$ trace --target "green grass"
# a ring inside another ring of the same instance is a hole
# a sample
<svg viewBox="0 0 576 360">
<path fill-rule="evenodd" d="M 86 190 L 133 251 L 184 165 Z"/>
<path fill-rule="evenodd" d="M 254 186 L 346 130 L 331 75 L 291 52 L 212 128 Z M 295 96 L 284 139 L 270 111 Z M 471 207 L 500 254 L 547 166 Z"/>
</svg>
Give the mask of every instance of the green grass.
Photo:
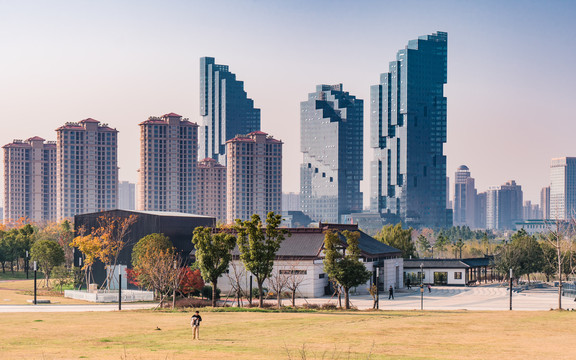
<svg viewBox="0 0 576 360">
<path fill-rule="evenodd" d="M 6 271 L 5 273 L 0 272 L 0 280 L 25 280 L 26 278 L 26 272 L 24 271 L 16 271 L 13 273 L 7 270 Z M 39 279 L 43 279 L 44 275 L 43 273 L 39 272 L 37 272 L 37 278 Z M 33 271 L 29 271 L 29 279 L 33 279 L 34 277 L 34 273 Z"/>
<path fill-rule="evenodd" d="M 203 320 L 200 341 L 193 341 L 189 323 L 192 312 L 163 312 L 143 311 L 67 313 L 43 313 L 41 322 L 37 322 L 38 314 L 30 313 L 1 314 L 0 329 L 11 329 L 2 333 L 0 352 L 2 359 L 25 358 L 58 359 L 62 358 L 117 359 L 279 359 L 401 359 L 563 359 L 576 358 L 576 349 L 570 345 L 576 335 L 576 312 L 557 311 L 539 312 L 399 311 L 369 312 L 365 311 L 347 312 L 340 311 L 303 313 L 269 312 L 225 312 L 200 310 Z"/>
</svg>

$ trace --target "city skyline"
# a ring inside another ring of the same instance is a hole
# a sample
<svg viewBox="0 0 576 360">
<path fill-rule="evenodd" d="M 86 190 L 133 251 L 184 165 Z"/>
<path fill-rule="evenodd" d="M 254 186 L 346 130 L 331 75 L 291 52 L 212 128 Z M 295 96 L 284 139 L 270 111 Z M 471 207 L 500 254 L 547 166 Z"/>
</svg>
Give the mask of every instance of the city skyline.
<svg viewBox="0 0 576 360">
<path fill-rule="evenodd" d="M 147 2 L 117 5 L 111 2 L 92 4 L 61 3 L 47 6 L 3 2 L 0 6 L 0 36 L 8 50 L 2 61 L 4 70 L 0 84 L 0 99 L 5 118 L 1 140 L 5 144 L 28 135 L 55 140 L 54 129 L 64 122 L 92 117 L 119 130 L 119 155 L 120 179 L 136 182 L 138 165 L 131 160 L 139 141 L 137 123 L 151 114 L 174 111 L 199 124 L 198 67 L 200 56 L 213 56 L 239 74 L 256 107 L 262 109 L 262 130 L 285 142 L 284 172 L 288 174 L 299 166 L 299 102 L 311 86 L 320 83 L 341 83 L 360 99 L 369 100 L 369 88 L 375 77 L 387 70 L 387 63 L 408 39 L 438 31 L 450 32 L 449 75 L 446 91 L 448 106 L 447 173 L 452 175 L 460 164 L 473 167 L 479 192 L 510 179 L 522 184 L 526 199 L 538 204 L 540 189 L 549 184 L 550 158 L 575 155 L 568 135 L 571 131 L 569 101 L 574 94 L 571 84 L 575 75 L 569 70 L 576 53 L 566 45 L 575 31 L 570 22 L 576 6 L 563 2 L 542 3 L 526 2 L 468 4 L 448 1 L 433 4 L 419 3 L 417 7 L 387 3 L 363 2 L 354 10 L 321 2 L 293 7 L 279 2 L 261 6 L 253 2 L 216 4 L 211 7 L 222 20 L 211 29 L 214 35 L 203 38 L 195 35 L 216 16 L 206 16 L 201 3 L 171 3 L 169 7 Z M 330 48 L 304 36 L 317 28 L 317 16 L 325 10 L 327 15 L 347 18 L 348 28 L 343 40 L 353 41 L 353 50 L 329 61 L 321 56 Z M 177 25 L 172 29 L 149 26 L 155 19 L 171 17 Z M 298 191 L 299 180 L 286 177 L 283 192 Z M 168 66 L 165 57 L 146 55 L 164 51 L 180 52 Z M 366 171 L 361 187 L 366 199 L 370 184 Z M 34 124 L 34 131 L 24 131 L 19 124 L 20 119 Z M 364 122 L 367 130 L 369 105 L 364 103 Z M 416 20 L 404 25 L 400 19 L 409 14 Z M 382 13 L 389 14 L 387 23 L 376 21 Z M 527 138 L 540 138 L 537 147 Z M 364 168 L 368 169 L 370 157 L 365 155 Z M 293 28 L 293 21 L 301 21 L 301 26 Z M 547 92 L 536 91 L 543 88 L 553 88 Z M 546 128 L 540 125 L 546 118 Z"/>
</svg>

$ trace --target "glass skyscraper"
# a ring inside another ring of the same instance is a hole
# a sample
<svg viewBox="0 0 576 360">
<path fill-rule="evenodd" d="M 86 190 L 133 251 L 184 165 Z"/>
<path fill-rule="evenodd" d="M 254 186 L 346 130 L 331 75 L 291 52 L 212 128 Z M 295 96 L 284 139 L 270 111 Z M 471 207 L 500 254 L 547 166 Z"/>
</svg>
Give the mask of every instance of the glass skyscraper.
<svg viewBox="0 0 576 360">
<path fill-rule="evenodd" d="M 202 118 L 202 123 L 199 130 L 199 159 L 212 158 L 222 164 L 226 164 L 226 141 L 233 138 L 239 134 L 247 134 L 251 132 L 260 130 L 260 109 L 254 108 L 253 100 L 247 97 L 243 82 L 236 80 L 236 75 L 230 72 L 228 66 L 216 64 L 214 58 L 203 56 L 200 60 L 200 114 Z"/>
<path fill-rule="evenodd" d="M 570 220 L 575 216 L 576 208 L 576 157 L 563 157 L 561 158 L 553 158 L 551 162 L 551 183 L 549 193 L 549 215 L 551 220 Z"/>
<path fill-rule="evenodd" d="M 371 128 L 370 143 L 374 151 L 374 159 L 371 165 L 371 209 L 382 214 L 396 214 L 406 225 L 437 227 L 445 226 L 449 222 L 446 207 L 446 158 L 443 152 L 443 145 L 446 141 L 446 99 L 443 91 L 444 85 L 447 81 L 447 32 L 438 32 L 431 35 L 422 36 L 409 42 L 405 49 L 398 51 L 396 60 L 389 63 L 389 72 L 381 74 L 380 83 L 371 87 Z"/>
<path fill-rule="evenodd" d="M 303 157 L 301 168 L 300 198 L 302 211 L 316 221 L 339 223 L 342 215 L 362 211 L 362 192 L 360 192 L 360 182 L 363 177 L 363 101 L 343 91 L 341 83 L 337 85 L 318 85 L 315 92 L 309 94 L 307 101 L 301 102 L 301 150 Z"/>
</svg>

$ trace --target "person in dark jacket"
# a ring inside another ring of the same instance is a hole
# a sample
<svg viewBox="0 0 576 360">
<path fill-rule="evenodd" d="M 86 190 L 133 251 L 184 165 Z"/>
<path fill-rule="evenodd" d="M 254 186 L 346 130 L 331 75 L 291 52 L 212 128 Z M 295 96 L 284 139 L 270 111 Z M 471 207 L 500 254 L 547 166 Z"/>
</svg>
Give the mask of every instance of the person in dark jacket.
<svg viewBox="0 0 576 360">
<path fill-rule="evenodd" d="M 389 299 L 394 299 L 394 291 L 392 285 L 390 285 L 389 290 Z"/>
<path fill-rule="evenodd" d="M 193 339 L 198 339 L 199 341 L 199 329 L 200 323 L 202 320 L 201 316 L 199 315 L 199 311 L 196 311 L 194 315 L 192 316 L 191 320 L 191 324 L 193 331 Z"/>
</svg>

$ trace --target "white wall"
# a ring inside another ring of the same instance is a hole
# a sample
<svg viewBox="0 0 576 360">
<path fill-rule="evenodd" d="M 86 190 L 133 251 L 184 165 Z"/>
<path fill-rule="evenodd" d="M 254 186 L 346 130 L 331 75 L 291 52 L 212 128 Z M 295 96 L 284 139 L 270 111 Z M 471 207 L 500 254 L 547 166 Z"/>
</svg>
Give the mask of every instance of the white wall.
<svg viewBox="0 0 576 360">
<path fill-rule="evenodd" d="M 303 280 L 298 289 L 297 293 L 297 297 L 320 297 L 324 296 L 325 287 L 328 285 L 328 278 L 323 269 L 323 262 L 321 258 L 316 260 L 276 260 L 274 264 L 274 272 L 281 270 L 305 270 L 307 275 L 303 275 Z M 384 260 L 384 270 L 380 274 L 380 281 L 386 291 L 391 284 L 396 289 L 404 287 L 403 280 L 403 258 Z M 240 260 L 235 260 L 229 269 L 230 274 L 226 274 L 219 278 L 217 287 L 221 289 L 221 297 L 226 297 L 232 289 L 229 276 L 234 277 L 234 268 L 243 277 L 242 287 L 247 294 L 249 290 L 249 274 L 245 269 Z M 352 294 L 369 294 L 368 289 L 372 280 L 370 280 L 364 284 L 350 290 Z M 373 273 L 374 268 L 373 262 L 364 262 L 366 269 Z M 256 280 L 253 276 L 253 289 L 257 288 Z M 263 286 L 271 290 L 267 280 Z M 398 279 L 396 276 L 396 268 L 398 268 Z"/>
<path fill-rule="evenodd" d="M 423 280 L 424 284 L 434 284 L 434 272 L 446 272 L 448 276 L 447 281 L 447 285 L 466 285 L 466 268 L 432 268 L 430 269 L 424 269 L 424 278 Z M 413 274 L 417 277 L 421 269 L 405 269 L 406 274 Z M 461 272 L 461 279 L 455 279 L 455 273 Z M 414 287 L 419 284 L 413 284 Z"/>
</svg>

